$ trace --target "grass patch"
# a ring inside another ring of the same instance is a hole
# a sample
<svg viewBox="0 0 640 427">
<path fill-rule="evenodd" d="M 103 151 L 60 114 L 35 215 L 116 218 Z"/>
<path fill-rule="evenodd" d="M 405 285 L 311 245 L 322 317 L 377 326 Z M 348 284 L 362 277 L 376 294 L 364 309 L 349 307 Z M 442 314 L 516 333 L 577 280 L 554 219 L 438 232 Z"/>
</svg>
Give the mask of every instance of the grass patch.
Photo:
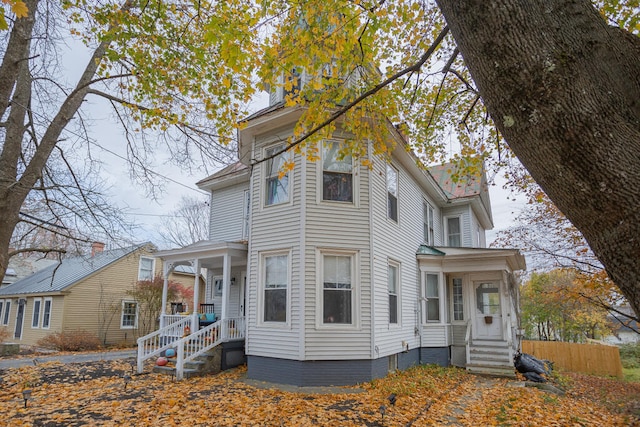
<svg viewBox="0 0 640 427">
<path fill-rule="evenodd" d="M 623 373 L 624 379 L 627 383 L 628 382 L 640 383 L 640 368 L 624 368 L 623 366 Z"/>
</svg>

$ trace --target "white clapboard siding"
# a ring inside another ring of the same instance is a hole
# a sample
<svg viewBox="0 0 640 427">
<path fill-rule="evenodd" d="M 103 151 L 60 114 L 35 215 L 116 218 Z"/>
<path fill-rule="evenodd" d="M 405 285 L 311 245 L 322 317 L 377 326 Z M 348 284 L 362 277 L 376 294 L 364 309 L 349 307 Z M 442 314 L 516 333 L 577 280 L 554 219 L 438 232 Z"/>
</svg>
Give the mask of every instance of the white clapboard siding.
<svg viewBox="0 0 640 427">
<path fill-rule="evenodd" d="M 423 338 L 422 342 L 424 347 L 443 347 L 448 345 L 447 338 L 447 325 L 438 324 L 430 325 L 423 326 L 422 332 Z"/>
<path fill-rule="evenodd" d="M 213 191 L 211 198 L 209 235 L 211 241 L 237 241 L 242 239 L 243 225 L 244 219 L 243 215 L 244 207 L 244 191 L 249 189 L 249 183 L 247 182 Z"/>
</svg>

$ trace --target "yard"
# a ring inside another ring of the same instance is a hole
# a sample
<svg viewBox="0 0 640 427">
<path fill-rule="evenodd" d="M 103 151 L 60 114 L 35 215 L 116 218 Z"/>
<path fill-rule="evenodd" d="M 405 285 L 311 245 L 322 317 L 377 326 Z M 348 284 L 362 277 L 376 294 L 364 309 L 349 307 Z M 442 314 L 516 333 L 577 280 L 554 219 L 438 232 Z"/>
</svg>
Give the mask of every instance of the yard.
<svg viewBox="0 0 640 427">
<path fill-rule="evenodd" d="M 500 425 L 509 426 L 556 425 L 585 426 L 640 425 L 640 384 L 584 375 L 564 374 L 556 384 L 566 389 L 566 395 L 562 396 L 530 387 L 523 387 L 521 382 L 472 376 L 459 369 L 422 366 L 353 388 L 335 389 L 330 393 L 312 394 L 269 388 L 268 384 L 248 384 L 244 378 L 245 369 L 241 368 L 217 375 L 176 382 L 170 377 L 157 374 L 134 375 L 134 360 L 129 360 L 64 365 L 53 362 L 1 371 L 0 422 L 12 426 L 82 426 L 105 425 L 168 426 L 178 425 L 193 426 L 303 426 L 307 425 L 356 426 Z M 33 391 L 26 404 L 21 391 L 26 388 Z M 388 399 L 391 394 L 398 396 L 394 406 Z"/>
</svg>

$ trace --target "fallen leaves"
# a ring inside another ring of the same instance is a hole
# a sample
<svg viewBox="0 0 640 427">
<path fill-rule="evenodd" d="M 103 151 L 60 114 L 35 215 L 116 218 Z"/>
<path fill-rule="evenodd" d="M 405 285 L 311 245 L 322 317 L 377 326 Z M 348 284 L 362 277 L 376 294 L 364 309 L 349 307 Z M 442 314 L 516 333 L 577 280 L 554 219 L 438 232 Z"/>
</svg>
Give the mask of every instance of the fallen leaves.
<svg viewBox="0 0 640 427">
<path fill-rule="evenodd" d="M 523 386 L 521 382 L 472 376 L 460 369 L 422 366 L 389 375 L 356 388 L 336 388 L 336 393 L 324 394 L 292 393 L 273 388 L 258 388 L 243 382 L 247 369 L 241 368 L 219 374 L 176 382 L 171 377 L 158 374 L 133 375 L 133 360 L 67 364 L 47 363 L 2 372 L 3 387 L 0 393 L 0 425 L 21 426 L 45 425 L 50 426 L 134 425 L 139 426 L 316 426 L 321 425 L 360 426 L 500 425 L 519 426 L 535 426 L 640 425 L 640 385 L 583 375 L 568 374 L 567 394 L 562 396 Z M 21 391 L 27 386 L 33 391 L 25 409 Z M 125 384 L 125 375 L 132 378 Z"/>
</svg>

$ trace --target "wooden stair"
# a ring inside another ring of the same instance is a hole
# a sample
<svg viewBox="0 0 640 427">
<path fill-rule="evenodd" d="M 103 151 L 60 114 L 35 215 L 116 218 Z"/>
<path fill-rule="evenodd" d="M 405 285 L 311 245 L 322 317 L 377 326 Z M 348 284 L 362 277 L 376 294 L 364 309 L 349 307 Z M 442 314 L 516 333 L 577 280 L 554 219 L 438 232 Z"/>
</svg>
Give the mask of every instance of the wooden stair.
<svg viewBox="0 0 640 427">
<path fill-rule="evenodd" d="M 515 368 L 511 359 L 508 344 L 502 341 L 480 340 L 475 340 L 469 344 L 470 346 L 470 359 L 467 363 L 466 370 L 471 373 L 483 375 L 512 378 L 516 377 L 515 372 Z"/>
</svg>

